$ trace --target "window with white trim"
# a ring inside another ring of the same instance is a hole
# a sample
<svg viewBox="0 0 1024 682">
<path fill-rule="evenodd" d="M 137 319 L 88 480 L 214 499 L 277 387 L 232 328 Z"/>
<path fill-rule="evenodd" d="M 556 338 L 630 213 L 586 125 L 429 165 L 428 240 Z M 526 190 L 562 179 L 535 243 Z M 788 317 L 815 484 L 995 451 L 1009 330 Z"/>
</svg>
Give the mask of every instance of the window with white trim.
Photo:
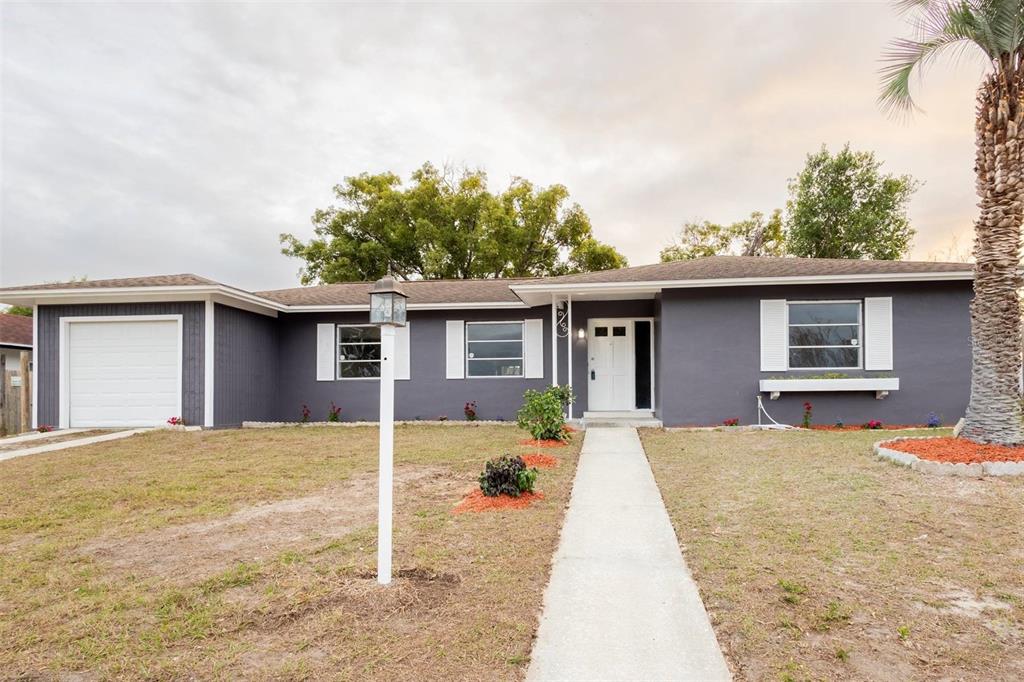
<svg viewBox="0 0 1024 682">
<path fill-rule="evenodd" d="M 381 344 L 380 327 L 372 325 L 337 325 L 338 366 L 337 377 L 343 379 L 380 378 Z"/>
<path fill-rule="evenodd" d="M 524 373 L 524 323 L 520 322 L 466 322 L 466 376 L 471 377 L 522 377 Z"/>
<path fill-rule="evenodd" d="M 790 369 L 815 369 L 822 370 L 845 369 L 859 369 L 862 365 L 862 306 L 860 301 L 825 301 L 801 302 L 789 301 L 788 306 L 788 365 Z"/>
</svg>

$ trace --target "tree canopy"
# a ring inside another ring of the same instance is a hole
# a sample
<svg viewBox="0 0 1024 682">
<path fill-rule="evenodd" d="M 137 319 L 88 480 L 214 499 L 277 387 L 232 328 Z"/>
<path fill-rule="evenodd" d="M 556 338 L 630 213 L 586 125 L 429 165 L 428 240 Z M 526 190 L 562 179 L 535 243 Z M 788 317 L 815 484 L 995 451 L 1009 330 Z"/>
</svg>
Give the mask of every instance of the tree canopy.
<svg viewBox="0 0 1024 682">
<path fill-rule="evenodd" d="M 523 178 L 515 178 L 503 193 L 489 192 L 484 171 L 440 169 L 428 163 L 412 174 L 406 186 L 395 173 L 363 174 L 347 178 L 333 189 L 339 205 L 316 210 L 312 217 L 315 236 L 306 243 L 291 234 L 281 234 L 282 253 L 305 261 L 300 274 L 303 284 L 374 280 L 388 274 L 403 279 L 454 279 L 547 276 L 623 267 L 627 260 L 612 247 L 594 239 L 589 218 L 578 204 L 570 203 L 568 190 L 560 184 L 539 188 Z"/>
<path fill-rule="evenodd" d="M 907 215 L 908 202 L 920 184 L 909 175 L 899 176 L 881 173 L 881 164 L 872 152 L 852 151 L 848 144 L 833 156 L 824 145 L 818 153 L 808 155 L 805 167 L 790 184 L 790 197 L 787 203 L 786 247 L 789 254 L 803 257 L 898 260 L 908 253 L 915 233 Z"/>
<path fill-rule="evenodd" d="M 664 248 L 660 253 L 661 261 L 687 260 L 702 257 L 716 255 L 785 256 L 785 237 L 781 211 L 777 209 L 766 218 L 762 212 L 753 212 L 749 218 L 727 225 L 718 224 L 707 221 L 684 223 L 674 243 Z"/>
<path fill-rule="evenodd" d="M 853 151 L 847 145 L 834 156 L 823 146 L 819 152 L 808 155 L 805 167 L 790 183 L 786 215 L 777 209 L 768 216 L 760 212 L 753 212 L 749 218 L 727 225 L 705 221 L 684 223 L 674 242 L 661 251 L 661 261 L 683 260 L 715 255 L 777 256 L 789 255 L 806 257 L 897 260 L 908 253 L 914 233 L 907 216 L 907 205 L 919 183 L 909 175 L 897 176 L 882 173 L 873 153 Z"/>
</svg>

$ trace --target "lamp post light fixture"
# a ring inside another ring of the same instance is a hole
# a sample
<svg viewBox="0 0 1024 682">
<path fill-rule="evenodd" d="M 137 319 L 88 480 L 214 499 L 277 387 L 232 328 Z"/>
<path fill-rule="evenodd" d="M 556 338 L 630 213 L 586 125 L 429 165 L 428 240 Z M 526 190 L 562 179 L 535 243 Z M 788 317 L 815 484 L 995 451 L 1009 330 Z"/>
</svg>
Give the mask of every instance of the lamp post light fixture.
<svg viewBox="0 0 1024 682">
<path fill-rule="evenodd" d="M 392 534 L 393 478 L 394 412 L 394 375 L 395 327 L 406 325 L 406 294 L 399 289 L 392 277 L 385 277 L 375 282 L 370 294 L 370 323 L 381 327 L 381 354 L 379 428 L 378 523 L 377 579 L 380 585 L 390 585 L 392 574 Z"/>
</svg>

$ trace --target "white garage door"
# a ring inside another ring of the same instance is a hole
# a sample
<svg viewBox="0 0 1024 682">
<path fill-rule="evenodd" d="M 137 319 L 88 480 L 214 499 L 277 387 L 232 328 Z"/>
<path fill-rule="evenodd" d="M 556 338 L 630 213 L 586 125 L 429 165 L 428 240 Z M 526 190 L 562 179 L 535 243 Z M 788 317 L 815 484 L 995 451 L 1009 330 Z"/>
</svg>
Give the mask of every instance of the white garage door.
<svg viewBox="0 0 1024 682">
<path fill-rule="evenodd" d="M 68 322 L 66 330 L 68 421 L 70 427 L 97 426 L 147 426 L 164 424 L 169 417 L 181 415 L 180 347 L 179 320 L 171 320 Z"/>
</svg>

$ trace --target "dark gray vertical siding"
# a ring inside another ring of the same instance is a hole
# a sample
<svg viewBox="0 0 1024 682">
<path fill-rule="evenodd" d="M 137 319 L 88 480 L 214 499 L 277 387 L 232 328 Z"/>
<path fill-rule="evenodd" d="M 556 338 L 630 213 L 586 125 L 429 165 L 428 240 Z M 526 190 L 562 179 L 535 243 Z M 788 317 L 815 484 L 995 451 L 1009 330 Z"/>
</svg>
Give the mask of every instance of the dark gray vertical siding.
<svg viewBox="0 0 1024 682">
<path fill-rule="evenodd" d="M 217 426 L 239 425 L 244 421 L 275 421 L 278 386 L 278 319 L 218 304 L 215 308 L 214 334 L 214 421 Z"/>
<path fill-rule="evenodd" d="M 971 360 L 969 304 L 972 294 L 970 282 L 935 282 L 925 283 L 708 288 L 664 290 L 662 298 L 662 358 L 658 372 L 661 388 L 662 419 L 666 425 L 715 424 L 736 416 L 743 423 L 757 422 L 756 399 L 761 378 L 801 375 L 800 371 L 760 373 L 760 299 L 783 298 L 791 300 L 858 299 L 868 296 L 892 296 L 894 370 L 882 372 L 842 371 L 852 376 L 898 376 L 901 389 L 878 401 L 871 392 L 785 394 L 773 402 L 763 393 L 765 407 L 777 420 L 791 424 L 800 423 L 803 401 L 812 402 L 815 423 L 859 424 L 875 418 L 888 423 L 923 424 L 929 412 L 936 412 L 948 424 L 962 417 L 969 397 Z M 804 375 L 817 375 L 821 371 L 804 371 Z"/>
<path fill-rule="evenodd" d="M 542 389 L 551 384 L 550 329 L 550 306 L 540 306 L 530 309 L 434 311 L 410 311 L 410 380 L 397 381 L 395 385 L 395 413 L 397 419 L 435 419 L 442 415 L 454 420 L 463 418 L 463 405 L 469 401 L 476 401 L 479 418 L 513 420 L 521 404 L 524 391 L 529 388 Z M 345 380 L 316 382 L 316 324 L 325 322 L 363 324 L 368 322 L 368 312 L 355 313 L 288 313 L 280 315 L 280 383 L 278 418 L 284 420 L 298 420 L 302 404 L 308 404 L 314 420 L 325 420 L 331 401 L 341 407 L 343 420 L 377 420 L 379 408 L 379 386 L 377 380 Z M 446 380 L 446 321 L 450 319 L 473 321 L 496 321 L 534 319 L 544 319 L 544 379 L 495 377 Z"/>
<path fill-rule="evenodd" d="M 94 304 L 39 306 L 38 335 L 39 356 L 36 362 L 38 381 L 38 419 L 40 424 L 56 425 L 59 421 L 59 340 L 60 318 L 80 316 L 163 315 L 181 314 L 183 319 L 182 340 L 182 417 L 188 424 L 202 424 L 204 409 L 204 304 L 199 302 Z"/>
</svg>

